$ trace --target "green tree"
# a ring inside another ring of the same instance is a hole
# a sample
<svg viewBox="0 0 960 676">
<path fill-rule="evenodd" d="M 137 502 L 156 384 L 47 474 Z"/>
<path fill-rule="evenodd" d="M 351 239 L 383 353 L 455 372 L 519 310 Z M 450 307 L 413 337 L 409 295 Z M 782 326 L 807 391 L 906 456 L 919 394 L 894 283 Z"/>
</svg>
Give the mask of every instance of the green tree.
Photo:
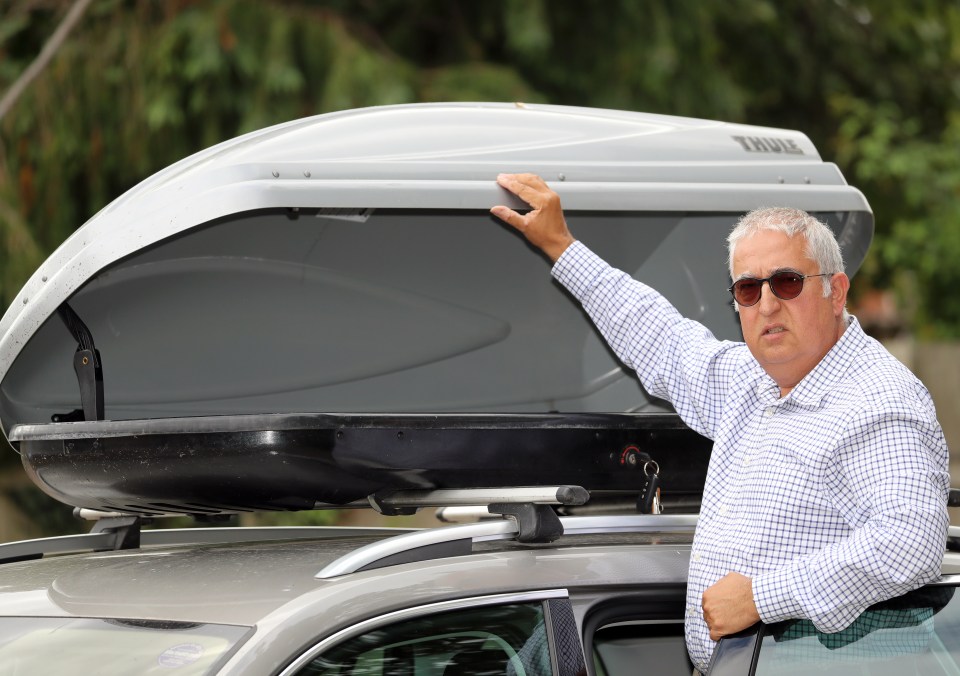
<svg viewBox="0 0 960 676">
<path fill-rule="evenodd" d="M 952 262 L 957 243 L 957 129 L 960 9 L 953 0 L 914 0 L 897 4 L 876 0 L 729 0 L 723 3 L 670 0 L 585 2 L 427 0 L 227 1 L 95 0 L 82 23 L 0 127 L 4 164 L 0 164 L 1 304 L 8 304 L 29 271 L 68 234 L 111 199 L 160 168 L 203 147 L 250 130 L 305 115 L 353 107 L 424 100 L 523 100 L 632 109 L 802 129 L 867 195 L 877 212 L 877 242 L 862 274 L 868 285 L 895 288 L 909 305 L 915 331 L 927 336 L 960 336 L 960 303 L 942 292 L 956 287 Z M 31 60 L 68 7 L 67 2 L 23 0 L 0 23 L 0 86 L 9 85 Z"/>
</svg>

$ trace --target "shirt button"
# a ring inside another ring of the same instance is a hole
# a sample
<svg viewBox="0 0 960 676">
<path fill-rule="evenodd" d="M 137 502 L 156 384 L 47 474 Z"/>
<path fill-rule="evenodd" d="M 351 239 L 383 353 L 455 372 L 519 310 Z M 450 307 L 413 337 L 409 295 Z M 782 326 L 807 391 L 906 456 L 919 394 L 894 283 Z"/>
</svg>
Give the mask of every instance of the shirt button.
<svg viewBox="0 0 960 676">
<path fill-rule="evenodd" d="M 770 417 L 774 415 L 775 413 L 775 408 L 773 407 L 769 407 L 765 410 L 764 414 L 766 417 Z"/>
<path fill-rule="evenodd" d="M 726 515 L 728 510 L 726 506 L 724 506 L 720 508 L 719 511 L 720 514 L 725 516 Z"/>
</svg>

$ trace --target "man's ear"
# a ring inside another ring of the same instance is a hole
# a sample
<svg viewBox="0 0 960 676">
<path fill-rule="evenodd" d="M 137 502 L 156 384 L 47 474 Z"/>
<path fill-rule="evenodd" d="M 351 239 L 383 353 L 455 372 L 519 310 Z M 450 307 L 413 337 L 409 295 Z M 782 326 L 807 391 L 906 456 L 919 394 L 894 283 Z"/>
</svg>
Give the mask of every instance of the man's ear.
<svg viewBox="0 0 960 676">
<path fill-rule="evenodd" d="M 845 306 L 850 286 L 850 281 L 848 276 L 844 272 L 840 272 L 833 275 L 830 280 L 831 286 L 831 301 L 835 316 L 839 317 L 842 313 Z"/>
</svg>

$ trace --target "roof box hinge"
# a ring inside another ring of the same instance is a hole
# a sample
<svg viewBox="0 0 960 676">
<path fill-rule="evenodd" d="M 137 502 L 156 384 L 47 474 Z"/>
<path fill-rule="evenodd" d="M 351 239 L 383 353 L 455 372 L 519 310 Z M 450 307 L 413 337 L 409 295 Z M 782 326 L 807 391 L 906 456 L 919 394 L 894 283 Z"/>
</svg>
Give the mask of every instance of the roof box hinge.
<svg viewBox="0 0 960 676">
<path fill-rule="evenodd" d="M 55 414 L 52 418 L 53 422 L 65 422 L 81 420 L 92 421 L 104 420 L 105 416 L 101 355 L 94 345 L 92 333 L 72 308 L 65 302 L 58 309 L 58 314 L 78 344 L 73 361 L 80 391 L 81 408 L 65 414 Z"/>
</svg>

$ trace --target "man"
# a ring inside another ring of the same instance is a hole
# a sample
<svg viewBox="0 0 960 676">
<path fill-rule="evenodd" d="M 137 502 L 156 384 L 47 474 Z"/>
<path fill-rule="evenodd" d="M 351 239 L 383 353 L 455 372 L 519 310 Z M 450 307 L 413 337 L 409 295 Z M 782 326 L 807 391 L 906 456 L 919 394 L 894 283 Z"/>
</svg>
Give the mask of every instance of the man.
<svg viewBox="0 0 960 676">
<path fill-rule="evenodd" d="M 826 633 L 843 630 L 870 604 L 904 593 L 938 577 L 947 529 L 948 451 L 928 392 L 915 377 L 863 331 L 844 309 L 849 285 L 838 244 L 828 228 L 805 212 L 791 209 L 761 209 L 744 217 L 728 238 L 733 293 L 745 343 L 716 340 L 704 326 L 682 317 L 659 293 L 609 266 L 571 236 L 557 197 L 537 175 L 504 175 L 497 182 L 533 207 L 525 216 L 500 205 L 490 211 L 518 230 L 554 262 L 553 275 L 579 300 L 620 360 L 635 370 L 650 394 L 669 400 L 688 426 L 715 441 L 691 556 L 687 594 L 686 639 L 692 662 L 701 672 L 707 669 L 716 640 L 757 623 L 805 617 Z"/>
</svg>

